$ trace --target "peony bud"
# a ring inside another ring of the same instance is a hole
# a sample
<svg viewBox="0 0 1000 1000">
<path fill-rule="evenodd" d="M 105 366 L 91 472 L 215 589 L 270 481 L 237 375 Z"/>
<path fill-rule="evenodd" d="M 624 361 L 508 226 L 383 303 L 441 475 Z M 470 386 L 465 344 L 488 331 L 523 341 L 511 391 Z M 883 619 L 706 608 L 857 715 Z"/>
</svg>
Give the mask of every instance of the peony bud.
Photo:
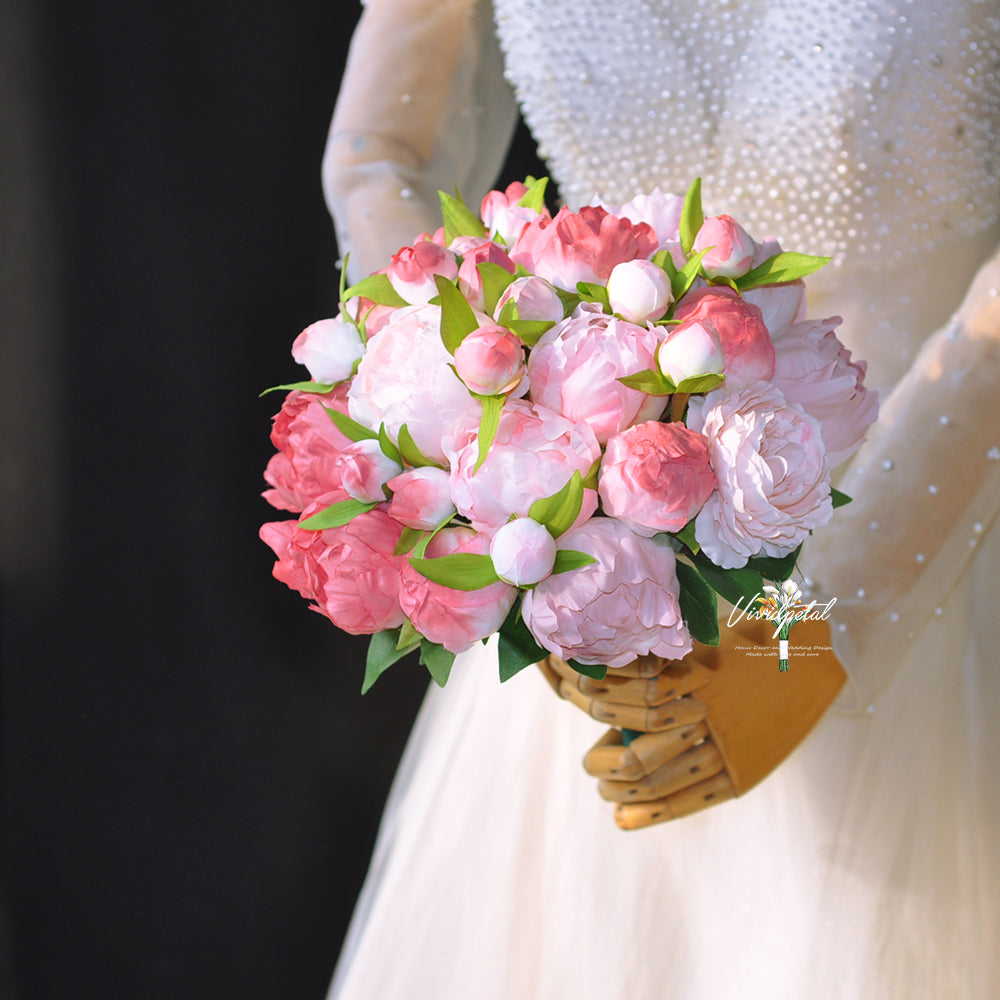
<svg viewBox="0 0 1000 1000">
<path fill-rule="evenodd" d="M 320 383 L 337 384 L 351 377 L 355 363 L 364 353 L 365 349 L 357 330 L 353 325 L 339 317 L 321 320 L 309 326 L 298 335 L 292 346 L 293 359 L 307 368 L 313 380 Z"/>
<path fill-rule="evenodd" d="M 724 358 L 721 340 L 713 323 L 708 320 L 682 323 L 661 343 L 657 351 L 657 362 L 662 374 L 678 385 L 686 379 L 709 374 L 723 374 Z"/>
<path fill-rule="evenodd" d="M 521 341 L 514 333 L 501 327 L 482 327 L 467 335 L 454 353 L 455 368 L 460 378 L 472 392 L 486 396 L 504 394 L 516 388 L 525 374 L 525 360 Z"/>
<path fill-rule="evenodd" d="M 666 312 L 673 298 L 669 277 L 661 268 L 649 260 L 638 259 L 617 264 L 608 278 L 607 290 L 612 311 L 630 322 L 640 324 L 660 319 Z"/>
<path fill-rule="evenodd" d="M 449 472 L 432 466 L 428 466 L 406 471 L 388 480 L 387 484 L 393 495 L 389 503 L 388 512 L 392 518 L 405 526 L 420 530 L 433 530 L 455 511 L 449 488 Z"/>
<path fill-rule="evenodd" d="M 541 278 L 532 275 L 515 279 L 506 289 L 499 300 L 495 314 L 498 318 L 508 301 L 514 301 L 517 307 L 517 318 L 526 321 L 535 321 L 558 322 L 563 319 L 564 311 L 563 304 L 553 285 Z"/>
<path fill-rule="evenodd" d="M 378 441 L 370 438 L 355 443 L 343 451 L 339 461 L 343 488 L 352 498 L 365 502 L 381 502 L 387 499 L 382 486 L 390 479 L 402 473 L 403 469 L 399 463 L 385 455 Z"/>
<path fill-rule="evenodd" d="M 702 262 L 702 268 L 709 277 L 720 277 L 737 278 L 747 273 L 753 265 L 755 242 L 744 229 L 727 214 L 706 218 L 695 239 L 693 247 L 696 252 L 710 247 Z"/>
<path fill-rule="evenodd" d="M 516 586 L 532 586 L 551 574 L 556 556 L 556 541 L 545 526 L 529 517 L 514 519 L 498 529 L 491 542 L 490 551 L 496 573 L 505 581 Z"/>
<path fill-rule="evenodd" d="M 404 247 L 393 256 L 386 273 L 395 291 L 407 302 L 414 305 L 423 305 L 439 294 L 434 279 L 439 274 L 452 281 L 458 277 L 458 265 L 454 253 L 433 242 L 423 240 L 410 247 Z"/>
</svg>

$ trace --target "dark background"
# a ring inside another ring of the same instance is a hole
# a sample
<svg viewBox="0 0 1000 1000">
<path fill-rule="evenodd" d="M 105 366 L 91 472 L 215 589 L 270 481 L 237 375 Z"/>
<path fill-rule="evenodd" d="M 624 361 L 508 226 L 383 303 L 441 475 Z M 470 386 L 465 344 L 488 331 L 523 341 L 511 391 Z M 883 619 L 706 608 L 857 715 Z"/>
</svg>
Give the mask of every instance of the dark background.
<svg viewBox="0 0 1000 1000">
<path fill-rule="evenodd" d="M 359 693 L 366 640 L 346 637 L 270 577 L 271 554 L 255 535 L 260 522 L 275 516 L 259 497 L 276 397 L 256 398 L 263 385 L 300 377 L 287 352 L 298 330 L 335 309 L 337 254 L 318 179 L 322 150 L 357 6 L 292 0 L 67 3 L 54 0 L 0 0 L 0 365 L 2 581 L 3 893 L 0 915 L 0 998 L 322 998 L 363 876 L 386 789 L 426 682 L 416 664 L 401 664 L 362 700 Z M 505 180 L 539 170 L 523 134 Z"/>
</svg>

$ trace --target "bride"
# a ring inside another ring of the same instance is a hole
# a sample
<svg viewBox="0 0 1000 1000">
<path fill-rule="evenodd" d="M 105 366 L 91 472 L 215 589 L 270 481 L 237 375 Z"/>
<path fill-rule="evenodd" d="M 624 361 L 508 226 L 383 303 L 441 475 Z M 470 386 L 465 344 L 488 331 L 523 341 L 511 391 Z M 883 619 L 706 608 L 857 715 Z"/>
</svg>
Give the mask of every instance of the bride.
<svg viewBox="0 0 1000 1000">
<path fill-rule="evenodd" d="M 567 204 L 619 203 L 656 186 L 679 192 L 701 175 L 707 212 L 732 212 L 757 237 L 777 235 L 786 248 L 834 257 L 810 282 L 810 315 L 843 315 L 840 337 L 869 365 L 868 382 L 880 391 L 883 415 L 839 483 L 855 499 L 806 550 L 801 567 L 818 593 L 837 599 L 831 640 L 850 678 L 837 704 L 798 750 L 752 793 L 678 821 L 624 834 L 579 763 L 603 727 L 551 693 L 537 672 L 525 671 L 500 689 L 489 649 L 464 655 L 446 689 L 429 693 L 396 779 L 368 876 L 331 989 L 334 998 L 790 998 L 983 998 L 1000 996 L 1000 781 L 1000 680 L 991 649 L 1000 537 L 993 524 L 1000 498 L 1000 162 L 1000 3 L 963 0 L 935 6 L 924 0 L 615 0 L 448 0 L 369 0 L 354 40 L 324 162 L 324 184 L 354 278 L 384 265 L 395 250 L 438 226 L 435 191 L 459 186 L 472 205 L 493 182 L 516 115 L 509 82 Z"/>
</svg>

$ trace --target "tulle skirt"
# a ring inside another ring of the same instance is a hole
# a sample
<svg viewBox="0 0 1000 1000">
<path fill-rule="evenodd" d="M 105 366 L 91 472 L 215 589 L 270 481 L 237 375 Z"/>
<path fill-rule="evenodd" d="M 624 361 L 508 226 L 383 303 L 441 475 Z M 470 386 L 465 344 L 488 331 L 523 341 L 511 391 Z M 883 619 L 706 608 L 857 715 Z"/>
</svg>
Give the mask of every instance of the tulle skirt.
<svg viewBox="0 0 1000 1000">
<path fill-rule="evenodd" d="M 1000 535 L 994 530 L 958 587 L 914 643 L 889 687 L 873 705 L 854 713 L 834 709 L 783 766 L 747 796 L 673 823 L 629 833 L 620 831 L 579 761 L 604 728 L 553 695 L 538 672 L 529 668 L 501 688 L 491 648 L 472 651 L 457 661 L 447 688 L 427 695 L 391 793 L 369 873 L 330 992 L 335 1000 L 552 1000 L 782 998 L 790 1000 L 992 998 L 1000 996 L 1000 780 L 1000 680 L 992 634 Z"/>
</svg>

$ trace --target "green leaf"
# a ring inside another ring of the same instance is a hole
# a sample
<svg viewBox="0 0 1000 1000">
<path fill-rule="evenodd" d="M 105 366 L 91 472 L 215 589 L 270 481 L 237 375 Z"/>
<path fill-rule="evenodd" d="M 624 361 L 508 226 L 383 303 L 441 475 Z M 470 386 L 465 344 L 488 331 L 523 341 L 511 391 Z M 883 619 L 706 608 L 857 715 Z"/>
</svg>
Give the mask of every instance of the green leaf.
<svg viewBox="0 0 1000 1000">
<path fill-rule="evenodd" d="M 715 389 L 725 381 L 724 375 L 718 374 L 706 374 L 685 379 L 675 388 L 677 392 L 690 394 L 707 393 Z"/>
<path fill-rule="evenodd" d="M 853 498 L 846 494 L 832 487 L 831 492 L 832 504 L 834 509 L 838 508 L 852 502 Z"/>
<path fill-rule="evenodd" d="M 425 533 L 418 529 L 408 527 L 404 527 L 393 553 L 394 556 L 404 555 L 412 551 Z"/>
<path fill-rule="evenodd" d="M 420 661 L 427 669 L 434 681 L 443 688 L 447 682 L 455 659 L 455 654 L 447 650 L 442 646 L 432 642 L 425 637 L 420 640 Z"/>
<path fill-rule="evenodd" d="M 353 499 L 337 502 L 299 523 L 299 527 L 306 530 L 320 530 L 343 526 L 361 514 L 378 505 L 374 502 L 366 502 Z"/>
<path fill-rule="evenodd" d="M 595 283 L 583 282 L 578 282 L 576 287 L 581 300 L 589 302 L 595 302 L 601 305 L 604 311 L 611 313 L 610 303 L 606 286 Z"/>
<path fill-rule="evenodd" d="M 694 254 L 677 273 L 676 284 L 672 284 L 672 289 L 676 303 L 689 291 L 700 272 L 701 263 L 709 248 L 707 248 Z"/>
<path fill-rule="evenodd" d="M 747 566 L 759 572 L 768 580 L 782 582 L 790 578 L 801 550 L 801 544 L 792 552 L 779 558 L 761 556 L 752 558 L 748 561 Z"/>
<path fill-rule="evenodd" d="M 377 436 L 381 450 L 386 457 L 399 464 L 403 464 L 400 451 L 392 441 L 389 436 L 384 423 L 381 423 Z"/>
<path fill-rule="evenodd" d="M 791 252 L 781 252 L 770 258 L 738 279 L 736 283 L 741 291 L 761 286 L 789 282 L 803 278 L 818 270 L 832 259 L 828 257 L 814 256 Z"/>
<path fill-rule="evenodd" d="M 456 238 L 462 236 L 482 237 L 487 234 L 481 220 L 467 207 L 456 189 L 456 196 L 452 197 L 444 192 L 439 192 L 445 235 L 445 241 L 448 245 Z"/>
<path fill-rule="evenodd" d="M 693 518 L 685 524 L 683 528 L 678 531 L 673 533 L 677 539 L 689 549 L 693 553 L 697 554 L 700 550 L 700 546 L 696 539 L 695 530 L 695 522 Z"/>
<path fill-rule="evenodd" d="M 545 209 L 544 195 L 549 181 L 548 176 L 536 179 L 529 177 L 525 182 L 528 189 L 518 202 L 518 207 L 525 207 L 540 213 Z"/>
<path fill-rule="evenodd" d="M 325 407 L 327 413 L 332 421 L 345 437 L 355 442 L 366 440 L 378 440 L 380 434 L 355 421 L 347 415 L 329 407 Z"/>
<path fill-rule="evenodd" d="M 565 549 L 557 551 L 552 571 L 553 575 L 577 569 L 597 561 L 592 555 L 575 550 Z"/>
<path fill-rule="evenodd" d="M 608 668 L 604 665 L 595 665 L 583 664 L 571 659 L 566 661 L 569 666 L 576 671 L 581 674 L 596 680 L 603 680 L 607 675 Z"/>
<path fill-rule="evenodd" d="M 296 391 L 309 392 L 319 394 L 326 394 L 330 392 L 335 388 L 336 384 L 319 383 L 311 381 L 300 382 L 278 385 L 266 389 L 259 394 L 259 398 L 276 391 Z"/>
<path fill-rule="evenodd" d="M 695 178 L 690 187 L 685 198 L 680 221 L 680 232 L 681 246 L 685 254 L 690 254 L 696 237 L 704 222 L 701 195 L 701 178 Z"/>
<path fill-rule="evenodd" d="M 474 475 L 486 459 L 489 449 L 492 444 L 499 426 L 500 419 L 505 397 L 501 396 L 482 396 L 475 394 L 482 404 L 482 414 L 478 436 L 479 449 L 477 459 L 472 471 Z"/>
<path fill-rule="evenodd" d="M 499 630 L 498 656 L 499 660 L 499 674 L 501 682 L 505 682 L 525 668 L 544 659 L 549 653 L 537 643 L 520 614 L 521 601 L 517 600 Z"/>
<path fill-rule="evenodd" d="M 409 619 L 406 619 L 400 629 L 396 644 L 397 650 L 407 650 L 411 649 L 420 642 L 421 638 L 420 634 Z"/>
<path fill-rule="evenodd" d="M 552 321 L 545 321 L 512 320 L 501 324 L 513 332 L 529 347 L 535 346 L 544 334 L 556 324 Z"/>
<path fill-rule="evenodd" d="M 599 474 L 601 465 L 602 457 L 597 457 L 591 467 L 583 478 L 583 485 L 585 489 L 597 490 L 599 483 Z"/>
<path fill-rule="evenodd" d="M 678 273 L 672 257 L 670 251 L 665 248 L 656 252 L 651 259 L 653 263 L 665 271 L 673 284 L 672 280 Z"/>
<path fill-rule="evenodd" d="M 652 395 L 670 395 L 678 389 L 671 380 L 660 372 L 649 368 L 638 373 L 617 378 L 618 381 L 631 388 Z"/>
<path fill-rule="evenodd" d="M 461 553 L 453 553 L 432 559 L 410 556 L 408 561 L 419 573 L 431 581 L 455 590 L 466 591 L 478 590 L 499 581 L 489 554 Z"/>
<path fill-rule="evenodd" d="M 400 630 L 390 629 L 373 634 L 370 641 L 366 659 L 366 665 L 362 688 L 362 694 L 367 693 L 382 673 L 392 665 L 397 662 L 414 649 L 415 645 L 403 650 L 397 649 L 397 643 Z"/>
<path fill-rule="evenodd" d="M 471 306 L 454 284 L 442 275 L 437 274 L 434 279 L 441 299 L 441 338 L 446 348 L 452 355 L 467 335 L 479 326 Z"/>
<path fill-rule="evenodd" d="M 425 456 L 416 444 L 405 423 L 400 426 L 398 434 L 398 446 L 400 454 L 405 463 L 414 468 L 431 466 L 441 468 L 439 463 Z"/>
<path fill-rule="evenodd" d="M 714 564 L 703 553 L 695 557 L 695 563 L 702 576 L 713 590 L 734 606 L 741 601 L 750 601 L 761 593 L 763 585 L 763 578 L 759 571 L 745 567 L 738 569 L 724 569 Z"/>
<path fill-rule="evenodd" d="M 378 305 L 382 305 L 399 308 L 410 304 L 394 289 L 387 275 L 383 273 L 369 275 L 345 290 L 343 297 L 344 301 L 354 297 L 361 297 L 369 299 Z"/>
<path fill-rule="evenodd" d="M 571 527 L 581 512 L 584 493 L 583 481 L 580 472 L 575 470 L 568 482 L 556 494 L 534 501 L 529 510 L 529 517 L 546 526 L 553 537 L 557 539 Z"/>
<path fill-rule="evenodd" d="M 680 610 L 693 638 L 707 645 L 718 645 L 720 638 L 718 618 L 718 605 L 715 591 L 708 584 L 695 567 L 677 560 L 676 567 L 680 590 Z"/>
<path fill-rule="evenodd" d="M 492 316 L 503 293 L 506 289 L 515 279 L 515 275 L 499 264 L 484 260 L 476 265 L 482 281 L 484 300 L 484 312 Z"/>
</svg>

